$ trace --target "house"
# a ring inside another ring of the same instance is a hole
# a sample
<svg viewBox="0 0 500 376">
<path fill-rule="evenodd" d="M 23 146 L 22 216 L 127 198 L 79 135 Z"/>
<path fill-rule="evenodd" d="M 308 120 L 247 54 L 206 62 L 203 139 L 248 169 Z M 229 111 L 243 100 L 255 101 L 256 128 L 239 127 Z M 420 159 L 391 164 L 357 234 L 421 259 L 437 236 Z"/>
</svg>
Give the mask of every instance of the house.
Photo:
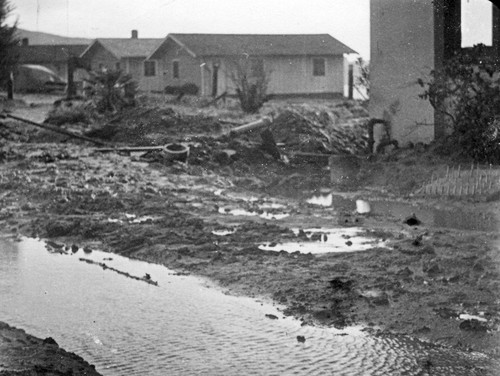
<svg viewBox="0 0 500 376">
<path fill-rule="evenodd" d="M 234 79 L 235 72 L 245 64 L 253 73 L 260 70 L 265 72 L 268 80 L 268 94 L 283 95 L 342 95 L 346 78 L 344 55 L 356 52 L 328 34 L 304 35 L 257 35 L 217 34 L 175 34 L 168 35 L 147 58 L 146 64 L 156 73 L 144 78 L 144 88 L 161 91 L 168 86 L 178 87 L 187 84 L 195 84 L 199 89 L 199 94 L 203 96 L 207 95 L 216 96 L 223 93 L 234 94 L 235 90 Z"/>
<path fill-rule="evenodd" d="M 143 84 L 146 77 L 156 76 L 155 67 L 149 62 L 144 61 L 156 48 L 163 40 L 162 38 L 151 39 L 139 38 L 137 30 L 132 30 L 131 38 L 100 38 L 93 41 L 80 56 L 83 61 L 94 71 L 98 71 L 104 69 L 119 69 L 126 73 L 131 75 L 139 84 L 139 89 L 144 90 Z"/>
<path fill-rule="evenodd" d="M 386 120 L 389 124 L 391 137 L 402 145 L 419 142 L 427 143 L 447 135 L 443 115 L 435 111 L 428 102 L 418 97 L 424 91 L 418 83 L 419 79 L 428 80 L 431 70 L 437 69 L 458 50 L 467 47 L 461 42 L 469 30 L 462 28 L 462 20 L 471 14 L 462 10 L 469 6 L 464 0 L 370 0 L 371 34 L 370 83 L 370 98 L 369 111 L 371 117 Z M 491 32 L 484 42 L 489 46 L 489 53 L 499 57 L 500 45 L 500 10 L 486 0 L 472 0 L 476 7 L 481 4 L 486 10 L 486 14 L 478 16 L 481 21 L 475 22 L 475 26 L 490 25 Z"/>
</svg>

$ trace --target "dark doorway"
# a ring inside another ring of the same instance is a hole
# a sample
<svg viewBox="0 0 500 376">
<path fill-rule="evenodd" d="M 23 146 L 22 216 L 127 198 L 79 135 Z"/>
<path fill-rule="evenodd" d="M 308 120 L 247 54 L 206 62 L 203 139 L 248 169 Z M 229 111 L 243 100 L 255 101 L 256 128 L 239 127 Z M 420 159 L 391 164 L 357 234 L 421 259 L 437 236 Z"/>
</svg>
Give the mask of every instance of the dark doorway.
<svg viewBox="0 0 500 376">
<path fill-rule="evenodd" d="M 213 66 L 212 85 L 212 96 L 215 97 L 217 96 L 218 82 L 218 74 L 219 66 L 218 64 L 214 64 Z"/>
</svg>

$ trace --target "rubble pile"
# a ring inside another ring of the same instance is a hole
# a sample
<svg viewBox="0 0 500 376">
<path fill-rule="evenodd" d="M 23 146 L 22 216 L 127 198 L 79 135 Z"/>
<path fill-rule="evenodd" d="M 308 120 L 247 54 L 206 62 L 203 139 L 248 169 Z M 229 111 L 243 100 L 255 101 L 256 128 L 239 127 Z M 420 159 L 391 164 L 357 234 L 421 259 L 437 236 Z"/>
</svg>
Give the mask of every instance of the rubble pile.
<svg viewBox="0 0 500 376">
<path fill-rule="evenodd" d="M 291 148 L 295 151 L 340 154 L 362 154 L 367 150 L 368 142 L 368 132 L 364 123 L 358 125 L 346 126 L 336 123 L 334 115 L 326 111 L 317 112 L 294 109 L 284 111 L 277 116 L 272 125 L 272 131 L 277 143 L 284 143 L 287 148 Z"/>
</svg>

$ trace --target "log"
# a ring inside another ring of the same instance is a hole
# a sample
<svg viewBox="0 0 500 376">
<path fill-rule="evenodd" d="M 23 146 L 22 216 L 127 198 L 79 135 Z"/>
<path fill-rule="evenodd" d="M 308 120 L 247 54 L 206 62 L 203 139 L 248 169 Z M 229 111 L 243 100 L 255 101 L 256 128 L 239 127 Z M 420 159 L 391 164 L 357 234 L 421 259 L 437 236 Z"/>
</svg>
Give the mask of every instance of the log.
<svg viewBox="0 0 500 376">
<path fill-rule="evenodd" d="M 108 145 L 107 143 L 97 140 L 81 135 L 76 134 L 72 132 L 51 126 L 44 124 L 42 124 L 26 119 L 20 117 L 5 113 L 1 114 L 8 118 L 10 118 L 32 125 L 48 130 L 65 135 L 70 137 L 79 139 L 83 140 L 99 145 Z"/>
<path fill-rule="evenodd" d="M 245 132 L 256 129 L 265 127 L 270 125 L 272 121 L 269 117 L 265 117 L 263 118 L 253 122 L 242 125 L 232 129 L 230 132 L 230 134 L 242 133 Z"/>
<path fill-rule="evenodd" d="M 157 150 L 161 150 L 165 149 L 165 148 L 164 144 L 163 146 L 148 146 L 126 147 L 114 147 L 100 148 L 94 149 L 94 151 L 99 152 L 104 152 L 102 153 L 109 152 L 144 152 Z"/>
</svg>

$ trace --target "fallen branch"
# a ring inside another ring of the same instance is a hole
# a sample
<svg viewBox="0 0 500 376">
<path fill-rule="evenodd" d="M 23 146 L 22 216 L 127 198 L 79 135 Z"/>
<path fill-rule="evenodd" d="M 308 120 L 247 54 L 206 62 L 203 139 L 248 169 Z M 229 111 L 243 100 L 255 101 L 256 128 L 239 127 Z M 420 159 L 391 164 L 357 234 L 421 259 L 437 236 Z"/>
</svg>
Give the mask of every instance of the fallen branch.
<svg viewBox="0 0 500 376">
<path fill-rule="evenodd" d="M 39 123 L 26 119 L 6 113 L 1 113 L 2 116 L 16 120 L 32 125 L 48 130 L 61 134 L 74 138 L 83 140 L 99 145 L 108 145 L 107 143 L 97 140 L 89 138 L 85 136 L 79 135 L 72 132 L 51 126 Z"/>
<path fill-rule="evenodd" d="M 258 120 L 250 123 L 233 128 L 230 132 L 230 134 L 242 133 L 245 132 L 256 129 L 265 127 L 270 125 L 272 121 L 269 117 L 265 117 L 263 118 Z"/>
<path fill-rule="evenodd" d="M 97 152 L 144 152 L 157 150 L 161 150 L 165 149 L 165 146 L 139 146 L 135 147 L 113 147 L 101 148 L 93 149 Z"/>
</svg>

